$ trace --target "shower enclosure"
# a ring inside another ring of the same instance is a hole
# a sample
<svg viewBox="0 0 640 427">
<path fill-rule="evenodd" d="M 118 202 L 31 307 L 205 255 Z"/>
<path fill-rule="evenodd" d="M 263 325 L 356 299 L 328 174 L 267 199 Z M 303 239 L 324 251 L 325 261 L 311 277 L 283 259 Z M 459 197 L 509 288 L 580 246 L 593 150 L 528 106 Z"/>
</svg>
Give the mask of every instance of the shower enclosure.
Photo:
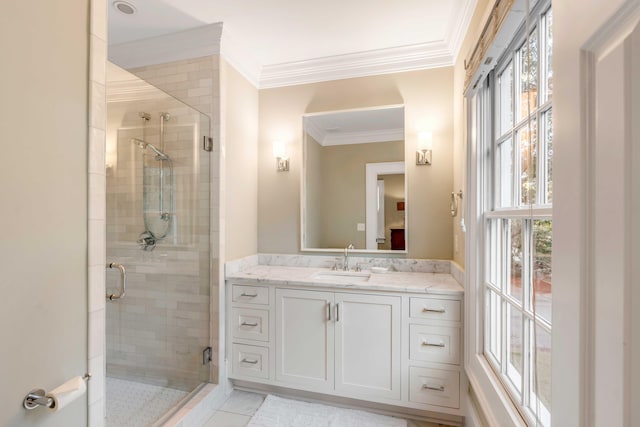
<svg viewBox="0 0 640 427">
<path fill-rule="evenodd" d="M 109 63 L 107 81 L 106 211 L 107 215 L 106 276 L 107 291 L 106 330 L 106 372 L 107 426 L 144 426 L 156 424 L 179 406 L 200 385 L 209 381 L 210 333 L 210 154 L 202 148 L 208 138 L 210 126 L 208 117 L 116 66 Z M 124 290 L 121 282 L 126 276 L 126 292 L 122 298 L 108 298 Z"/>
</svg>

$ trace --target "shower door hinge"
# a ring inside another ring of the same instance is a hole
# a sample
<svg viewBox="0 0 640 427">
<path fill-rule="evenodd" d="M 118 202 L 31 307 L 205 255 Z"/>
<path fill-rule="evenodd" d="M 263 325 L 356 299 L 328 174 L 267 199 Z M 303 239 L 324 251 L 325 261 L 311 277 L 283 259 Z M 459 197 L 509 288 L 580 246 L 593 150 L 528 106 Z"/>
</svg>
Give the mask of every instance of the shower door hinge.
<svg viewBox="0 0 640 427">
<path fill-rule="evenodd" d="M 203 365 L 205 365 L 211 362 L 212 362 L 212 347 L 208 346 L 210 347 L 206 347 L 203 351 L 203 360 L 202 358 Z"/>
<path fill-rule="evenodd" d="M 203 136 L 203 149 L 208 152 L 211 152 L 213 149 L 213 140 L 212 138 L 207 136 Z"/>
</svg>

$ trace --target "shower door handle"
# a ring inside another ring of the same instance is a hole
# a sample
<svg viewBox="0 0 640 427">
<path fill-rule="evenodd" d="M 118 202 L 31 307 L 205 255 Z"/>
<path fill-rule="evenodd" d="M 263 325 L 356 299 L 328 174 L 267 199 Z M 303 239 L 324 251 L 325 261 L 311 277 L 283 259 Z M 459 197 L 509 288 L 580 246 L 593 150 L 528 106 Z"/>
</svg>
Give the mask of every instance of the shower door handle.
<svg viewBox="0 0 640 427">
<path fill-rule="evenodd" d="M 116 268 L 120 270 L 121 285 L 119 294 L 112 293 L 111 295 L 107 294 L 106 297 L 111 301 L 123 298 L 126 292 L 126 271 L 125 267 L 121 264 L 114 262 L 106 264 L 106 268 Z"/>
</svg>

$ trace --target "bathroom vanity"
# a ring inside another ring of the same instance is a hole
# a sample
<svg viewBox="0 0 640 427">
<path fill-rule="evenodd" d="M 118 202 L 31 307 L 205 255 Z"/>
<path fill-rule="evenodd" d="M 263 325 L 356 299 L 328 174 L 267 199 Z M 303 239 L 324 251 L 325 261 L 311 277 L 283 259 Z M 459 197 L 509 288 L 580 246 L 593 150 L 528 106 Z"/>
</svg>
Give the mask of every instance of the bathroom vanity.
<svg viewBox="0 0 640 427">
<path fill-rule="evenodd" d="M 367 264 L 359 271 L 344 271 L 327 268 L 272 265 L 251 265 L 236 271 L 227 271 L 226 284 L 227 306 L 227 360 L 229 376 L 232 380 L 255 385 L 280 387 L 393 406 L 399 413 L 408 408 L 462 417 L 460 397 L 463 380 L 462 361 L 463 289 L 449 273 L 397 272 L 374 273 Z"/>
</svg>

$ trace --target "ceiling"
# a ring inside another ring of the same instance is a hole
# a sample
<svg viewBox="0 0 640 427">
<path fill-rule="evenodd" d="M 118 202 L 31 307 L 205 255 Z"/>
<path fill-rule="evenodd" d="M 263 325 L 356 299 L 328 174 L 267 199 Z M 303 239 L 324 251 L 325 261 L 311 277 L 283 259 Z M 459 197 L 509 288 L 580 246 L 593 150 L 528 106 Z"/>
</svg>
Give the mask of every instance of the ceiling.
<svg viewBox="0 0 640 427">
<path fill-rule="evenodd" d="M 261 75 L 304 67 L 343 68 L 353 70 L 360 67 L 366 75 L 362 62 L 376 63 L 378 67 L 369 74 L 453 65 L 477 0 L 269 0 L 126 0 L 136 8 L 136 14 L 125 15 L 115 9 L 113 0 L 109 0 L 108 34 L 110 46 L 184 31 L 215 23 L 223 23 L 222 44 L 227 40 L 247 58 L 236 62 L 251 63 L 257 71 L 244 70 L 260 81 Z M 393 65 L 392 70 L 380 69 L 380 64 Z"/>
</svg>

